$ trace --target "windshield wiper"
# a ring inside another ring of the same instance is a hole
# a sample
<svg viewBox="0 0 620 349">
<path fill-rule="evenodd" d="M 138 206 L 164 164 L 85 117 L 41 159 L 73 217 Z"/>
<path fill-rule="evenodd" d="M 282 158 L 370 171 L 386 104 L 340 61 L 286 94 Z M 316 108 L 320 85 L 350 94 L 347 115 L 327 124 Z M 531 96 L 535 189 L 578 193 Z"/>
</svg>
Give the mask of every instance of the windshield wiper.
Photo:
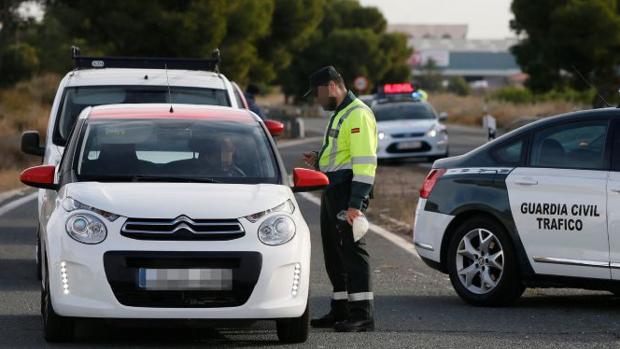
<svg viewBox="0 0 620 349">
<path fill-rule="evenodd" d="M 216 180 L 212 178 L 206 177 L 190 177 L 168 176 L 153 176 L 137 175 L 131 177 L 131 181 L 138 182 L 151 182 L 149 181 L 158 182 L 188 182 L 209 183 L 221 183 L 221 181 Z"/>
</svg>

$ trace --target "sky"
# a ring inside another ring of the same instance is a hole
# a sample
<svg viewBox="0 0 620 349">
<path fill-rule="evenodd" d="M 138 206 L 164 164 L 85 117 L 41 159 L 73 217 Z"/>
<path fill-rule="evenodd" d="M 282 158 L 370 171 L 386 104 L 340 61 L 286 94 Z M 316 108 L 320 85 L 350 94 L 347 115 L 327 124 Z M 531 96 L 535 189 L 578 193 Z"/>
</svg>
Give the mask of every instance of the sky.
<svg viewBox="0 0 620 349">
<path fill-rule="evenodd" d="M 386 18 L 389 24 L 468 24 L 468 38 L 479 39 L 500 39 L 517 36 L 509 29 L 509 22 L 513 17 L 510 8 L 511 0 L 360 0 L 360 3 L 366 6 L 374 6 L 379 8 Z"/>
</svg>

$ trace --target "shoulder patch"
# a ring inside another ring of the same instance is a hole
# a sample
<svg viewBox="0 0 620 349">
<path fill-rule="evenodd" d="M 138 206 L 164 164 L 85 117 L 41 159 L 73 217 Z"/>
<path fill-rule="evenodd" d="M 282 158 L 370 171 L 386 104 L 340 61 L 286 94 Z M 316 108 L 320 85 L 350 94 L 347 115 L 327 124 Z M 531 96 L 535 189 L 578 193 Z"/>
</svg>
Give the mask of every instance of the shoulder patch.
<svg viewBox="0 0 620 349">
<path fill-rule="evenodd" d="M 351 131 L 352 135 L 354 133 L 360 133 L 360 128 L 352 128 Z"/>
</svg>

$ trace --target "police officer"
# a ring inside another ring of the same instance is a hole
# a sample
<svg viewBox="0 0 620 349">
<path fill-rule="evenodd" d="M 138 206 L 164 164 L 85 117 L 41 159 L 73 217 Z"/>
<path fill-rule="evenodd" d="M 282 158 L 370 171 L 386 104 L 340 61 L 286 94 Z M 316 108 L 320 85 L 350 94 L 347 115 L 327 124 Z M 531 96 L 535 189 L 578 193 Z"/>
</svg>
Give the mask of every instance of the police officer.
<svg viewBox="0 0 620 349">
<path fill-rule="evenodd" d="M 324 110 L 333 112 L 326 132 L 321 150 L 304 154 L 305 162 L 326 174 L 331 182 L 323 194 L 321 202 L 321 232 L 326 269 L 333 288 L 330 311 L 326 316 L 311 320 L 311 325 L 316 328 L 326 328 L 333 327 L 336 331 L 345 332 L 374 331 L 373 308 L 373 293 L 371 287 L 369 260 L 365 239 L 354 240 L 352 230 L 353 221 L 366 210 L 373 185 L 377 163 L 376 151 L 377 145 L 377 131 L 375 118 L 371 110 L 351 92 L 347 90 L 343 79 L 333 66 L 327 66 L 310 75 L 310 88 L 304 97 L 313 94 Z"/>
<path fill-rule="evenodd" d="M 428 99 L 428 95 L 426 91 L 421 88 L 420 84 L 416 81 L 415 80 L 412 84 L 414 92 L 418 97 L 421 101 L 427 101 Z"/>
</svg>

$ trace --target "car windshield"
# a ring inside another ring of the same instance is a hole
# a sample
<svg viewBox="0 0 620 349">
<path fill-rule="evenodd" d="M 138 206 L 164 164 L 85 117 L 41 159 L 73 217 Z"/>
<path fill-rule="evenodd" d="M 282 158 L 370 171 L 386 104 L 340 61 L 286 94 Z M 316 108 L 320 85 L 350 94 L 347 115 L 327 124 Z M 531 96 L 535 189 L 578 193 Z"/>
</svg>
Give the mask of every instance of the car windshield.
<svg viewBox="0 0 620 349">
<path fill-rule="evenodd" d="M 272 148 L 265 133 L 258 123 L 246 123 L 218 120 L 194 119 L 190 120 L 152 119 L 102 119 L 91 120 L 82 128 L 73 166 L 79 181 L 125 182 L 130 181 L 199 182 L 214 182 L 245 184 L 270 183 L 275 184 L 280 182 L 278 169 Z"/>
<path fill-rule="evenodd" d="M 435 114 L 431 106 L 425 103 L 394 103 L 392 104 L 377 105 L 373 110 L 377 121 L 407 120 L 435 119 Z"/>
<path fill-rule="evenodd" d="M 226 90 L 219 89 L 172 86 L 169 95 L 167 86 L 79 86 L 66 88 L 58 113 L 54 135 L 54 142 L 58 145 L 64 144 L 80 113 L 85 107 L 107 104 L 146 103 L 170 103 L 171 98 L 174 103 L 230 106 Z"/>
</svg>

